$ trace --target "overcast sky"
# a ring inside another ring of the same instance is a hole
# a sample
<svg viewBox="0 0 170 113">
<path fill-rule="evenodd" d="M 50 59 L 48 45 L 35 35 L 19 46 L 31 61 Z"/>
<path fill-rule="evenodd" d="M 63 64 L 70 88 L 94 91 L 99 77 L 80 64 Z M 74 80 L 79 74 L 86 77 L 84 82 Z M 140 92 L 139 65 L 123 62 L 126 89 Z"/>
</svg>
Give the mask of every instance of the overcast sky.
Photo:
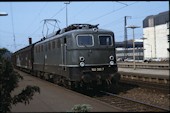
<svg viewBox="0 0 170 113">
<path fill-rule="evenodd" d="M 130 16 L 132 17 L 127 19 L 127 25 L 136 25 L 142 27 L 135 30 L 135 38 L 139 39 L 143 37 L 142 23 L 145 18 L 150 15 L 155 15 L 165 11 L 169 10 L 169 1 L 153 1 L 149 2 L 141 1 L 123 1 L 117 2 L 113 1 L 113 2 L 109 1 L 105 2 L 104 1 L 96 2 L 98 1 L 92 2 L 78 2 L 74 1 L 69 3 L 67 8 L 68 10 L 68 25 L 75 23 L 80 23 L 99 24 L 99 28 L 111 30 L 115 33 L 115 38 L 116 42 L 124 40 L 124 16 Z M 47 19 L 56 19 L 60 21 L 58 24 L 60 28 L 66 27 L 66 6 L 65 2 L 48 2 L 45 1 L 41 2 L 0 2 L 0 12 L 4 12 L 8 13 L 8 16 L 0 16 L 0 48 L 4 47 L 8 49 L 12 52 L 14 52 L 28 45 L 28 37 L 32 37 L 34 43 L 42 38 L 43 24 L 42 20 Z M 132 39 L 132 30 L 128 28 L 128 39 Z M 53 26 L 48 23 L 49 28 L 49 32 L 52 32 Z M 46 33 L 46 29 L 44 26 L 44 34 Z M 56 31 L 59 28 L 55 28 Z M 14 41 L 14 36 L 15 38 L 15 44 Z M 53 24 L 55 23 L 50 23 Z"/>
</svg>

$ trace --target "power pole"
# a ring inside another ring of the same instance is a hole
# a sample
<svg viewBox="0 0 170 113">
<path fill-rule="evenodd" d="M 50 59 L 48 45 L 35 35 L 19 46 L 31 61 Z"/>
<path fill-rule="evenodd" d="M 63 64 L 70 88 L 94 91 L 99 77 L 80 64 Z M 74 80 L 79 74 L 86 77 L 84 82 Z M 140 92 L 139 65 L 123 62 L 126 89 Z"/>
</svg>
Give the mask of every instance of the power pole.
<svg viewBox="0 0 170 113">
<path fill-rule="evenodd" d="M 67 5 L 71 3 L 69 1 L 64 3 L 65 5 L 66 3 L 66 28 L 68 25 L 68 16 Z"/>
<path fill-rule="evenodd" d="M 127 58 L 127 26 L 126 28 L 127 24 L 127 18 L 130 17 L 131 19 L 131 16 L 125 16 L 124 19 L 124 59 Z"/>
<path fill-rule="evenodd" d="M 16 45 L 15 34 L 13 34 L 14 40 L 14 46 L 16 52 Z"/>
</svg>

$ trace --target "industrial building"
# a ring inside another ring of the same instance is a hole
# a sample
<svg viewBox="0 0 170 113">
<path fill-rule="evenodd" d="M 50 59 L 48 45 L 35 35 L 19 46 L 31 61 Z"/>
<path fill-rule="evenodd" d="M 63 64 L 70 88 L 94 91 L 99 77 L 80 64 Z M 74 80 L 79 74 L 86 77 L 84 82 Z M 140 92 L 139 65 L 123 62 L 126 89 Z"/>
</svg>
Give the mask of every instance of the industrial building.
<svg viewBox="0 0 170 113">
<path fill-rule="evenodd" d="M 135 42 L 135 60 L 153 59 L 168 60 L 169 60 L 170 43 L 169 32 L 169 11 L 164 11 L 166 12 L 162 12 L 156 15 L 151 15 L 146 17 L 143 21 L 143 38 L 140 38 L 144 40 L 141 42 Z M 116 42 L 115 47 L 116 45 L 116 53 L 117 59 L 133 59 L 133 42 L 132 40 L 128 40 L 127 43 L 127 47 L 125 50 L 125 43 L 123 42 Z"/>
<path fill-rule="evenodd" d="M 162 12 L 156 15 L 151 15 L 146 17 L 143 21 L 143 30 L 144 38 L 143 36 L 144 52 L 144 59 L 151 58 L 157 58 L 165 60 L 169 59 L 169 53 L 168 48 L 169 50 L 169 44 L 168 40 L 169 36 L 169 11 L 164 11 L 166 12 Z"/>
<path fill-rule="evenodd" d="M 117 59 L 123 59 L 121 60 L 129 59 L 133 59 L 133 42 L 134 41 L 130 40 L 128 41 L 127 42 L 127 48 L 126 53 L 128 54 L 125 54 L 124 42 L 115 42 L 116 50 L 116 55 Z M 143 51 L 144 51 L 143 46 L 143 42 L 135 42 L 135 49 L 134 47 L 135 51 L 135 60 L 143 60 L 144 56 Z"/>
</svg>

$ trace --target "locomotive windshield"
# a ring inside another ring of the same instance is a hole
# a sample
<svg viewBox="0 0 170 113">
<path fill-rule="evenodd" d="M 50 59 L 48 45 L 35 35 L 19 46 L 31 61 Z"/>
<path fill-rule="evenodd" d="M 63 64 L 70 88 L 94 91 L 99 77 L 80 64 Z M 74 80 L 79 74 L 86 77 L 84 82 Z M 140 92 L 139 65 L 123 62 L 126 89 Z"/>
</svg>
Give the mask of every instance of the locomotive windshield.
<svg viewBox="0 0 170 113">
<path fill-rule="evenodd" d="M 93 46 L 93 37 L 90 35 L 78 35 L 77 38 L 78 46 Z"/>
<path fill-rule="evenodd" d="M 99 41 L 100 45 L 112 45 L 112 40 L 111 36 L 107 36 L 103 35 L 105 36 L 99 36 Z"/>
</svg>

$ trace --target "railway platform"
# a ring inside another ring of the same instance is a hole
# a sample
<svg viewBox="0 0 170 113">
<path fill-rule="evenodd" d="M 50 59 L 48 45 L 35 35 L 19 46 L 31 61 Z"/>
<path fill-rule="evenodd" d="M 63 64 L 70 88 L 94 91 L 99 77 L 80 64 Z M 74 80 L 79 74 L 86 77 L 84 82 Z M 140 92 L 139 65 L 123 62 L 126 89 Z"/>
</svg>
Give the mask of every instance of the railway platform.
<svg viewBox="0 0 170 113">
<path fill-rule="evenodd" d="M 144 69 L 136 68 L 135 70 L 132 68 L 118 68 L 118 71 L 121 72 L 128 72 L 132 73 L 141 74 L 151 75 L 160 76 L 169 77 L 169 70 L 165 70 L 153 69 Z"/>
<path fill-rule="evenodd" d="M 18 103 L 15 107 L 13 104 L 11 112 L 12 111 L 13 112 L 71 112 L 71 111 L 74 106 L 74 105 L 81 104 L 87 104 L 91 106 L 93 108 L 89 111 L 94 112 L 119 112 L 124 110 L 120 110 L 120 109 L 108 104 L 90 97 L 84 95 L 62 87 L 44 80 L 37 78 L 25 73 L 18 71 L 24 78 L 25 79 L 19 82 L 19 86 L 13 93 L 13 94 L 17 94 L 19 92 L 28 85 L 32 85 L 40 87 L 40 94 L 36 93 L 33 97 L 33 101 L 32 99 L 29 104 L 25 105 L 24 103 Z"/>
<path fill-rule="evenodd" d="M 146 69 L 136 68 L 135 70 L 132 68 L 118 68 L 118 72 L 121 74 L 121 78 L 122 80 L 125 79 L 137 80 L 138 82 L 138 80 L 148 82 L 166 84 L 168 85 L 169 84 L 170 74 L 169 76 L 170 71 L 169 73 L 170 70 L 166 70 L 152 69 Z"/>
<path fill-rule="evenodd" d="M 169 63 L 165 62 L 167 63 L 163 62 L 165 63 L 158 63 L 154 62 L 150 63 L 136 62 L 135 65 L 136 68 L 141 69 L 153 69 L 166 70 L 170 70 Z M 133 62 L 118 62 L 118 67 L 121 68 L 133 68 L 134 66 Z"/>
</svg>

